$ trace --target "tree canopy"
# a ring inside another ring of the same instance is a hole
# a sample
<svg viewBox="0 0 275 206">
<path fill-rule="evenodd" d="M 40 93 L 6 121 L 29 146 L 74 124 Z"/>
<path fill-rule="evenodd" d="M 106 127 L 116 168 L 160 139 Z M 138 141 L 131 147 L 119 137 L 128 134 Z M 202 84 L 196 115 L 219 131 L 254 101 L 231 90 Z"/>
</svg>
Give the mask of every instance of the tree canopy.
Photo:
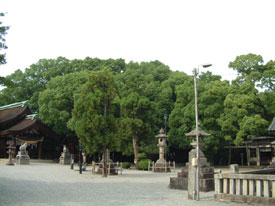
<svg viewBox="0 0 275 206">
<path fill-rule="evenodd" d="M 113 151 L 120 152 L 124 155 L 133 156 L 138 167 L 138 153 L 145 153 L 152 156 L 158 152 L 156 136 L 161 128 L 164 128 L 164 115 L 168 115 L 168 148 L 179 150 L 189 150 L 191 139 L 185 135 L 195 128 L 194 93 L 194 78 L 183 72 L 173 71 L 166 65 L 158 61 L 125 63 L 124 59 L 111 59 L 103 60 L 96 58 L 90 58 L 69 60 L 63 57 L 59 57 L 55 59 L 42 59 L 23 71 L 18 70 L 5 78 L 13 83 L 0 91 L 0 105 L 31 99 L 31 107 L 39 113 L 40 119 L 68 142 L 76 144 L 79 139 L 86 151 L 90 154 L 97 152 L 104 152 L 107 148 Z M 203 139 L 205 145 L 203 149 L 206 155 L 212 159 L 218 159 L 217 154 L 222 151 L 225 146 L 232 143 L 239 145 L 244 144 L 248 139 L 267 134 L 266 130 L 275 115 L 274 68 L 274 60 L 265 63 L 260 55 L 248 54 L 239 56 L 233 61 L 229 63 L 229 67 L 238 72 L 238 77 L 230 83 L 229 81 L 222 81 L 221 77 L 208 71 L 202 73 L 198 78 L 198 106 L 200 127 L 212 135 Z"/>
<path fill-rule="evenodd" d="M 85 149 L 88 154 L 92 154 L 96 152 L 105 152 L 106 149 L 114 150 L 117 143 L 115 139 L 117 131 L 117 125 L 115 117 L 115 109 L 116 99 L 118 95 L 118 87 L 113 76 L 110 71 L 106 70 L 94 72 L 89 75 L 88 80 L 81 89 L 80 93 L 74 95 L 74 107 L 71 120 L 69 124 L 71 129 L 75 131 Z"/>
</svg>

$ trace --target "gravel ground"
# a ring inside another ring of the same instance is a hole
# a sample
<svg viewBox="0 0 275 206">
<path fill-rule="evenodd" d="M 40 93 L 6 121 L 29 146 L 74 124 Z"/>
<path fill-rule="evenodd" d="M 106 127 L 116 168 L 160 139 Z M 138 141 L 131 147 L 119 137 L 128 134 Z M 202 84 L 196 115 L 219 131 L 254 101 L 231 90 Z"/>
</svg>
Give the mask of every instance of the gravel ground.
<svg viewBox="0 0 275 206">
<path fill-rule="evenodd" d="M 92 175 L 90 168 L 80 175 L 78 171 L 70 169 L 70 166 L 64 165 L 45 163 L 32 163 L 29 165 L 24 165 L 8 166 L 0 162 L 0 206 L 93 206 L 121 206 L 125 205 L 136 206 L 178 206 L 182 205 L 187 206 L 195 205 L 224 206 L 234 206 L 232 205 L 242 206 L 247 204 L 220 202 L 213 201 L 213 192 L 204 193 L 200 193 L 201 197 L 201 201 L 187 200 L 187 191 L 177 190 L 172 190 L 168 188 L 169 182 L 169 178 L 176 176 L 176 173 L 154 173 L 146 171 L 124 170 L 122 176 L 112 176 L 104 178 L 98 175 Z"/>
</svg>

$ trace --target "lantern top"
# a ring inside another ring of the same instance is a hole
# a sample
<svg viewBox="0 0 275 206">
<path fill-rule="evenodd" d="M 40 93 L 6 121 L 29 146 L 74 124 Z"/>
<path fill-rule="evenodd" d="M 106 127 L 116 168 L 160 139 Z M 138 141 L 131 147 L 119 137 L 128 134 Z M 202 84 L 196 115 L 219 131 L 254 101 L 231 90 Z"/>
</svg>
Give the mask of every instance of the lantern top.
<svg viewBox="0 0 275 206">
<path fill-rule="evenodd" d="M 167 137 L 165 133 L 164 134 L 164 130 L 162 127 L 159 132 L 161 133 L 157 135 L 156 138 L 166 138 Z"/>
<path fill-rule="evenodd" d="M 210 136 L 212 134 L 209 134 L 204 131 L 199 127 L 201 126 L 198 126 L 198 131 L 195 130 L 197 129 L 195 129 L 190 132 L 185 134 L 187 136 L 196 136 L 198 133 L 198 136 L 202 136 L 202 137 L 206 136 Z"/>
</svg>

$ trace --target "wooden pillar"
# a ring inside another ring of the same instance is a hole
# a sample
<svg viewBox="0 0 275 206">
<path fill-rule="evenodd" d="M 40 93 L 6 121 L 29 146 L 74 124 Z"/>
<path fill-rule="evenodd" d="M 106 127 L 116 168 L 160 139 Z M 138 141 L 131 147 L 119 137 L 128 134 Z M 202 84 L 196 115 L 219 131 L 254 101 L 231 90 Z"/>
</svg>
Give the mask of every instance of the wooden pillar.
<svg viewBox="0 0 275 206">
<path fill-rule="evenodd" d="M 42 141 L 40 141 L 39 144 L 38 159 L 41 159 L 42 153 Z"/>
<path fill-rule="evenodd" d="M 260 166 L 260 150 L 259 145 L 256 149 L 257 165 L 258 166 Z"/>
</svg>

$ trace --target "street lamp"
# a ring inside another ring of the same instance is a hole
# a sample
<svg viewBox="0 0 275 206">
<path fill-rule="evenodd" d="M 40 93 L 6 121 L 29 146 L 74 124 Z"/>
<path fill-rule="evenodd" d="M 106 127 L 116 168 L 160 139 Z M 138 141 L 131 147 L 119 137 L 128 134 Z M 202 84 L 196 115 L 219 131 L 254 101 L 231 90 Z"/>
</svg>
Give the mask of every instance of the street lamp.
<svg viewBox="0 0 275 206">
<path fill-rule="evenodd" d="M 198 105 L 197 88 L 197 69 L 198 71 L 200 66 L 202 66 L 204 68 L 206 68 L 212 66 L 212 64 L 202 64 L 204 65 L 199 65 L 198 68 L 194 68 L 193 72 L 194 76 L 194 82 L 195 100 L 195 112 L 196 130 L 196 143 L 197 141 L 196 148 L 197 165 L 196 176 L 196 189 L 197 193 L 196 196 L 196 200 L 199 201 L 199 189 L 200 177 L 199 179 L 200 171 L 200 154 L 199 149 L 200 151 L 199 144 L 199 133 L 198 124 L 199 126 L 198 119 Z"/>
<path fill-rule="evenodd" d="M 165 126 L 165 136 L 167 133 L 166 128 L 166 124 L 168 117 L 168 115 L 166 114 L 164 114 Z"/>
<path fill-rule="evenodd" d="M 166 124 L 168 117 L 168 115 L 166 114 L 164 114 L 165 126 L 165 135 L 167 135 L 167 131 Z M 164 151 L 165 161 L 166 159 L 166 147 L 164 147 Z"/>
</svg>

